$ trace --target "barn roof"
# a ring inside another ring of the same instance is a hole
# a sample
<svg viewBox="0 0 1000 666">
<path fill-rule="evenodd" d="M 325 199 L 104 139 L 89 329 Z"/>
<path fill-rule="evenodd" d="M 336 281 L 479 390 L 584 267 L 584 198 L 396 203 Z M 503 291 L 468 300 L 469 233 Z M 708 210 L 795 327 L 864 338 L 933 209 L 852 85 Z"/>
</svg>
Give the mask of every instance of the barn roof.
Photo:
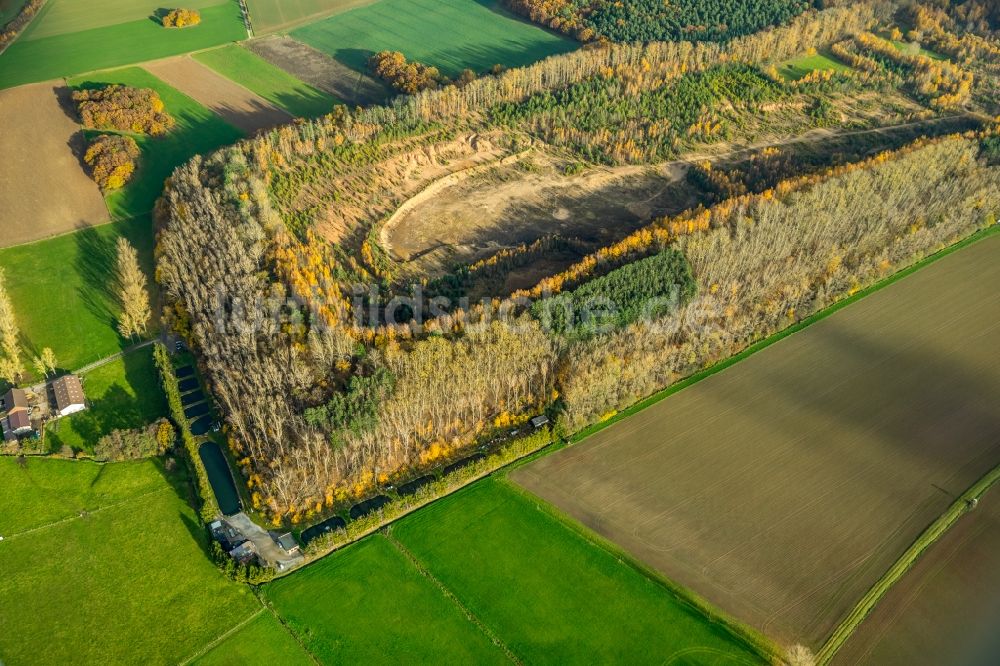
<svg viewBox="0 0 1000 666">
<path fill-rule="evenodd" d="M 53 381 L 52 386 L 55 396 L 57 407 L 60 411 L 71 405 L 85 404 L 84 392 L 79 378 L 75 375 L 66 375 Z"/>
</svg>

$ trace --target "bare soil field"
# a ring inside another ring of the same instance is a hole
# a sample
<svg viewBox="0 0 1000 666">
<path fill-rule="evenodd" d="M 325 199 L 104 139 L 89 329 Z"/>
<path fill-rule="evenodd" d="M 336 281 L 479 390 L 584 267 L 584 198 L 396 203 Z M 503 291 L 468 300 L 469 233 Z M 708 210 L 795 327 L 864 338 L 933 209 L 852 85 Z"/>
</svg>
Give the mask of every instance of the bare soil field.
<svg viewBox="0 0 1000 666">
<path fill-rule="evenodd" d="M 675 164 L 657 168 L 637 167 L 593 168 L 573 176 L 564 175 L 564 163 L 536 152 L 519 161 L 486 170 L 432 192 L 433 196 L 423 196 L 391 219 L 383 229 L 382 244 L 408 277 L 437 276 L 450 270 L 454 265 L 474 262 L 504 249 L 554 234 L 578 238 L 595 247 L 605 245 L 623 237 L 656 216 L 680 212 L 696 204 L 696 190 L 686 182 L 684 166 Z"/>
<path fill-rule="evenodd" d="M 70 106 L 62 103 L 69 98 L 69 90 L 61 84 L 48 82 L 0 91 L 0 214 L 0 248 L 41 239 L 108 221 L 109 213 L 99 189 L 85 171 L 81 161 L 83 138 L 79 126 L 71 115 Z"/>
<path fill-rule="evenodd" d="M 286 36 L 275 35 L 247 42 L 246 47 L 261 57 L 303 81 L 349 104 L 365 106 L 385 102 L 392 93 L 380 82 L 364 74 L 358 72 L 337 61 L 320 51 Z"/>
<path fill-rule="evenodd" d="M 994 235 L 947 257 L 723 371 L 576 444 L 516 471 L 512 478 L 679 583 L 780 642 L 818 647 L 840 620 L 921 531 L 988 470 L 1000 462 L 1000 358 L 994 346 L 1000 326 L 1000 236 Z"/>
<path fill-rule="evenodd" d="M 144 64 L 145 69 L 168 84 L 199 102 L 234 126 L 250 134 L 261 130 L 292 121 L 292 116 L 251 91 L 222 76 L 206 66 L 188 56 L 182 56 Z"/>
<path fill-rule="evenodd" d="M 834 658 L 833 663 L 840 665 L 879 664 L 885 666 L 908 666 L 912 664 L 962 664 L 968 666 L 990 666 L 1000 663 L 1000 588 L 1000 491 L 994 487 L 983 499 L 978 508 L 965 516 L 929 550 L 889 592 Z"/>
</svg>

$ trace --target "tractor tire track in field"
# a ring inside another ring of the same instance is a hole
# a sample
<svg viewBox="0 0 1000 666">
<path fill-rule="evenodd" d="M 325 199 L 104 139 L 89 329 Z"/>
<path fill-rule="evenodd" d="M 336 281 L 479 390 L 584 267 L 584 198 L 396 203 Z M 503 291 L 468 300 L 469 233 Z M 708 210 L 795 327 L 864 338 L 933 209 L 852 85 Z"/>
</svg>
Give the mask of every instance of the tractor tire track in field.
<svg viewBox="0 0 1000 666">
<path fill-rule="evenodd" d="M 503 641 L 488 628 L 462 601 L 425 567 L 409 549 L 392 535 L 390 527 L 381 531 L 387 540 L 402 554 L 411 562 L 418 572 L 432 582 L 442 593 L 447 598 L 455 604 L 467 618 L 471 622 L 496 646 L 501 649 L 510 661 L 515 664 L 523 664 L 520 660 Z"/>
</svg>

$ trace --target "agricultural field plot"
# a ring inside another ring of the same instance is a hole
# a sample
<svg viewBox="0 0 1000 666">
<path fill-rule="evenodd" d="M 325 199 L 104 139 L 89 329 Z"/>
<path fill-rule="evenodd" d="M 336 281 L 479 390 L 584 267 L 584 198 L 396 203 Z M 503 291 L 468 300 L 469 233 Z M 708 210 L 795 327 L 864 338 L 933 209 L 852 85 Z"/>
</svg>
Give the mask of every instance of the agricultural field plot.
<svg viewBox="0 0 1000 666">
<path fill-rule="evenodd" d="M 357 71 L 367 71 L 367 60 L 373 53 L 384 50 L 400 51 L 409 59 L 438 67 L 443 74 L 453 77 L 466 68 L 482 73 L 496 64 L 512 67 L 522 66 L 555 54 L 568 52 L 578 47 L 577 43 L 514 17 L 493 0 L 381 0 L 379 1 L 294 30 L 290 33 L 292 37 L 328 54 Z"/>
<path fill-rule="evenodd" d="M 763 659 L 718 621 L 712 621 L 684 600 L 563 521 L 508 484 L 494 477 L 484 480 L 408 516 L 392 527 L 391 535 L 523 663 L 654 663 L 759 664 Z"/>
<path fill-rule="evenodd" d="M 86 0 L 58 0 L 47 5 L 22 37 L 12 44 L 0 58 L 0 89 L 20 85 L 182 54 L 247 38 L 238 2 L 230 0 L 201 9 L 202 23 L 196 26 L 180 29 L 166 29 L 147 15 L 143 18 L 116 24 L 113 18 L 104 18 L 107 24 L 86 29 L 74 28 L 74 22 L 78 20 L 80 25 L 99 18 L 84 17 L 82 11 L 91 12 L 93 3 Z M 68 6 L 74 9 L 60 12 L 58 16 L 64 16 L 55 27 L 47 27 L 46 12 L 58 10 L 60 6 Z M 157 3 L 116 1 L 109 0 L 109 5 L 161 8 Z M 60 33 L 36 37 L 40 30 Z"/>
<path fill-rule="evenodd" d="M 977 509 L 966 515 L 929 549 L 879 603 L 834 658 L 833 663 L 839 665 L 879 664 L 886 666 L 903 666 L 920 663 L 958 663 L 976 666 L 995 664 L 1000 653 L 1000 603 L 995 592 L 1000 588 L 1000 493 L 994 488 L 985 496 Z"/>
<path fill-rule="evenodd" d="M 163 3 L 152 0 L 48 0 L 36 17 L 19 38 L 26 41 L 101 28 L 106 26 L 143 20 L 152 20 L 163 7 Z M 223 0 L 185 0 L 184 7 L 201 11 L 209 7 L 221 4 Z"/>
<path fill-rule="evenodd" d="M 159 463 L 122 463 L 109 467 L 81 461 L 29 460 L 24 471 L 13 461 L 0 459 L 1 486 L 21 488 L 47 485 L 49 473 L 55 477 L 54 489 L 43 498 L 54 503 L 65 497 L 66 515 L 49 517 L 59 522 L 36 522 L 30 531 L 7 533 L 0 549 L 0 608 L 17 610 L 0 614 L 0 657 L 7 663 L 130 663 L 138 655 L 154 655 L 161 663 L 178 663 L 261 609 L 250 590 L 227 580 L 203 553 L 205 535 L 194 512 L 177 493 L 181 478 L 165 478 Z M 79 514 L 79 497 L 91 480 L 107 488 L 115 478 L 125 483 L 115 501 L 85 502 L 86 514 Z M 28 512 L 41 501 L 14 497 L 17 510 Z M 68 482 L 66 477 L 78 472 L 80 479 Z M 117 465 L 129 468 L 123 475 Z"/>
<path fill-rule="evenodd" d="M 13 18 L 20 10 L 23 5 L 26 4 L 27 0 L 0 0 L 0 26 L 5 24 Z"/>
<path fill-rule="evenodd" d="M 117 237 L 124 236 L 137 249 L 142 266 L 151 282 L 153 273 L 153 237 L 151 219 L 147 216 L 83 229 L 51 239 L 0 250 L 0 264 L 6 271 L 7 286 L 26 351 L 38 355 L 44 347 L 52 347 L 60 368 L 73 370 L 120 351 L 131 343 L 120 337 L 115 327 L 119 309 L 114 283 Z"/>
<path fill-rule="evenodd" d="M 233 143 L 245 135 L 241 131 L 190 97 L 182 93 L 150 73 L 138 67 L 131 67 L 83 76 L 69 81 L 72 87 L 82 88 L 113 83 L 157 90 L 167 111 L 174 117 L 176 124 L 164 137 L 136 136 L 141 152 L 137 173 L 123 189 L 112 192 L 106 197 L 109 210 L 115 218 L 125 218 L 147 214 L 151 211 L 156 200 L 162 192 L 165 179 L 179 166 L 198 154 L 206 154 L 217 148 Z"/>
<path fill-rule="evenodd" d="M 101 437 L 117 429 L 130 429 L 142 427 L 167 414 L 168 410 L 152 355 L 152 347 L 146 347 L 127 354 L 123 357 L 82 374 L 81 379 L 89 405 L 87 410 L 53 422 L 47 427 L 46 440 L 49 450 L 56 450 L 65 445 L 92 455 L 94 446 Z"/>
<path fill-rule="evenodd" d="M 248 134 L 292 121 L 291 115 L 250 90 L 228 79 L 194 59 L 185 56 L 145 64 L 143 68 L 167 84 L 193 99 L 222 118 L 230 124 Z"/>
<path fill-rule="evenodd" d="M 225 77 L 255 93 L 277 107 L 283 109 L 293 116 L 312 118 L 330 113 L 338 102 L 334 97 L 296 78 L 240 45 L 229 45 L 224 47 L 195 54 L 194 59 L 209 67 Z"/>
<path fill-rule="evenodd" d="M 504 654 L 429 579 L 424 576 L 382 535 L 374 535 L 291 575 L 262 587 L 263 597 L 320 663 L 456 663 L 501 664 L 507 661 Z"/>
<path fill-rule="evenodd" d="M 274 35 L 267 37 L 246 42 L 246 48 L 279 69 L 348 104 L 364 106 L 384 103 L 391 95 L 391 91 L 379 81 L 364 73 L 355 70 L 333 59 L 329 55 L 286 36 Z"/>
<path fill-rule="evenodd" d="M 1000 397 L 1000 360 L 992 346 L 1000 316 L 1000 297 L 991 286 L 1000 278 L 1000 236 L 993 235 L 949 256 L 719 373 L 575 445 L 514 472 L 514 479 L 674 580 L 763 632 L 787 644 L 800 642 L 815 648 L 897 557 L 955 498 L 1000 461 L 1000 422 L 995 405 Z"/>
<path fill-rule="evenodd" d="M 108 221 L 109 214 L 99 189 L 86 172 L 81 162 L 83 136 L 66 103 L 69 91 L 59 84 L 43 83 L 0 92 L 0 127 L 4 127 L 4 137 L 0 144 L 0 218 L 3 230 L 0 248 L 37 240 Z"/>
<path fill-rule="evenodd" d="M 246 0 L 255 34 L 265 34 L 306 22 L 311 19 L 342 12 L 376 2 L 378 0 Z"/>
<path fill-rule="evenodd" d="M 270 611 L 263 610 L 247 624 L 192 662 L 202 666 L 309 666 L 315 663 Z"/>
</svg>

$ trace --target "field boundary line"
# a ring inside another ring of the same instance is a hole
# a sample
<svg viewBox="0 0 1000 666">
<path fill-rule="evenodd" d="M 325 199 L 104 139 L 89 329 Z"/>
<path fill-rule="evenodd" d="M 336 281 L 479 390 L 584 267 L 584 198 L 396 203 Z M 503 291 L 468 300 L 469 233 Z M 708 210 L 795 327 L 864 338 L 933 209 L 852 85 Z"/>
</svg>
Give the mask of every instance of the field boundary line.
<svg viewBox="0 0 1000 666">
<path fill-rule="evenodd" d="M 831 305 L 782 330 L 752 344 L 742 351 L 646 397 L 604 421 L 593 424 L 569 435 L 558 435 L 564 443 L 551 449 L 548 453 L 564 447 L 574 445 L 624 419 L 648 408 L 664 399 L 732 366 L 786 338 L 834 314 L 844 308 L 911 275 L 921 269 L 957 251 L 1000 232 L 1000 224 L 995 222 L 962 239 L 933 253 L 850 296 L 844 297 Z M 526 456 L 514 466 L 518 467 L 533 460 L 534 456 Z"/>
<path fill-rule="evenodd" d="M 509 478 L 508 473 L 496 474 L 493 478 L 509 490 L 535 505 L 537 509 L 545 513 L 563 528 L 568 530 L 592 547 L 602 550 L 618 560 L 622 564 L 631 568 L 652 583 L 661 587 L 681 604 L 691 609 L 707 622 L 721 627 L 737 641 L 759 655 L 766 661 L 777 659 L 780 663 L 784 658 L 784 650 L 764 634 L 730 616 L 694 591 L 682 586 L 629 553 L 616 543 L 584 525 L 551 503 L 519 485 Z"/>
<path fill-rule="evenodd" d="M 321 666 L 321 662 L 317 658 L 296 633 L 274 609 L 267 600 L 261 597 L 258 588 L 252 588 L 263 608 L 269 611 L 285 632 L 289 635 L 316 666 Z"/>
<path fill-rule="evenodd" d="M 477 616 L 441 581 L 429 571 L 409 549 L 391 534 L 391 528 L 382 530 L 385 537 L 403 556 L 407 558 L 420 574 L 428 579 L 440 590 L 442 594 L 460 609 L 470 622 L 476 626 L 492 643 L 502 650 L 507 658 L 513 663 L 519 665 L 523 663 L 497 635 Z"/>
<path fill-rule="evenodd" d="M 959 519 L 973 509 L 973 505 L 1000 480 L 1000 464 L 988 472 L 962 494 L 933 522 L 928 526 L 872 587 L 838 626 L 820 649 L 816 656 L 816 663 L 821 666 L 830 663 L 834 656 L 892 587 L 911 569 L 920 556 L 940 540 Z"/>
<path fill-rule="evenodd" d="M 120 501 L 98 507 L 92 510 L 82 509 L 77 515 L 69 516 L 49 523 L 16 533 L 8 535 L 2 535 L 4 540 L 8 540 L 23 536 L 73 521 L 80 520 L 88 516 L 125 505 L 153 495 L 174 489 L 169 486 L 143 493 Z"/>
<path fill-rule="evenodd" d="M 244 627 L 267 610 L 263 605 L 249 616 L 232 627 L 205 645 L 201 650 L 179 662 L 179 666 L 184 666 L 199 658 Z"/>
</svg>

